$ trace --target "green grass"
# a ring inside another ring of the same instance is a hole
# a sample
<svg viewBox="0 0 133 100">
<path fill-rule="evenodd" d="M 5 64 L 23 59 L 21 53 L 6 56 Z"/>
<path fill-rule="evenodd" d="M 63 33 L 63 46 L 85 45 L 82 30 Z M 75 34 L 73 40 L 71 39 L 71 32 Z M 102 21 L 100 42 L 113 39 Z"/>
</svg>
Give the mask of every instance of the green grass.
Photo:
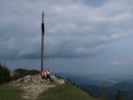
<svg viewBox="0 0 133 100">
<path fill-rule="evenodd" d="M 45 92 L 41 94 L 40 95 L 37 100 L 97 100 L 97 99 L 91 96 L 85 92 L 78 88 L 68 83 L 69 84 L 61 85 L 63 86 L 58 86 L 54 88 L 52 88 Z M 21 98 L 21 95 L 22 91 L 12 86 L 4 85 L 0 85 L 0 100 L 25 100 Z"/>
<path fill-rule="evenodd" d="M 80 89 L 76 87 L 69 84 L 65 84 L 67 85 L 60 86 L 53 88 L 49 89 L 48 91 L 43 93 L 39 96 L 38 100 L 95 100 L 97 99 L 93 97 L 88 94 Z"/>
<path fill-rule="evenodd" d="M 0 85 L 0 100 L 23 100 L 20 95 L 22 91 L 21 91 L 18 89 L 14 87 L 6 85 Z"/>
</svg>

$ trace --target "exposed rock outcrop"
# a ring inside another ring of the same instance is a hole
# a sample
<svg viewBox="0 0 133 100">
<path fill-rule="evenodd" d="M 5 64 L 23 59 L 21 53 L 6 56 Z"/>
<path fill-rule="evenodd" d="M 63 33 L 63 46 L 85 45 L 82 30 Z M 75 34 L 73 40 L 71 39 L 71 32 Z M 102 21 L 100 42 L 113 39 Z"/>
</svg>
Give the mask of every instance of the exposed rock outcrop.
<svg viewBox="0 0 133 100">
<path fill-rule="evenodd" d="M 41 93 L 48 90 L 50 88 L 57 87 L 55 86 L 65 84 L 65 81 L 62 79 L 60 79 L 53 75 L 51 77 L 53 81 L 52 82 L 48 80 L 43 79 L 39 76 L 41 75 L 34 75 L 30 76 L 32 75 L 28 75 L 24 77 L 12 82 L 11 84 L 15 86 L 20 88 L 20 89 L 24 91 L 24 93 L 22 95 L 23 98 L 27 100 L 36 100 L 36 99 L 40 93 Z"/>
</svg>

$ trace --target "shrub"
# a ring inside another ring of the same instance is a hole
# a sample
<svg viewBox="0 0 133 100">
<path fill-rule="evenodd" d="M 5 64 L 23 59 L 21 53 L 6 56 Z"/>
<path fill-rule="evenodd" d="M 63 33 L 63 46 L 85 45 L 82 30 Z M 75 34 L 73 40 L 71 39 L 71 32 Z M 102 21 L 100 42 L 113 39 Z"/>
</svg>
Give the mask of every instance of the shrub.
<svg viewBox="0 0 133 100">
<path fill-rule="evenodd" d="M 0 65 L 0 83 L 8 82 L 10 79 L 10 73 L 9 69 L 1 64 Z"/>
<path fill-rule="evenodd" d="M 19 68 L 15 70 L 14 71 L 14 76 L 13 74 L 14 79 L 17 79 L 23 77 L 27 75 L 34 75 L 39 73 L 39 71 L 37 70 L 33 70 L 35 69 L 30 70 Z"/>
</svg>

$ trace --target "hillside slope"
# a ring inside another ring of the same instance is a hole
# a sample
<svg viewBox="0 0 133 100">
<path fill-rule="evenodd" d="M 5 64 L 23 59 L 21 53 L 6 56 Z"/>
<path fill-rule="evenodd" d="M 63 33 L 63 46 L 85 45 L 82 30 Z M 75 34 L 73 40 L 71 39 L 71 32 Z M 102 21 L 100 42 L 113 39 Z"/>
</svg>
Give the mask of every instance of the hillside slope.
<svg viewBox="0 0 133 100">
<path fill-rule="evenodd" d="M 47 92 L 43 92 L 39 97 L 37 100 L 97 100 L 97 99 L 91 96 L 85 92 L 81 90 L 81 89 L 74 86 L 68 83 L 61 86 L 58 86 L 54 88 L 49 89 Z"/>
<path fill-rule="evenodd" d="M 20 79 L 16 81 L 10 82 L 9 84 L 1 85 L 0 88 L 0 100 L 17 100 L 19 97 L 19 100 L 95 100 L 97 99 L 93 97 L 88 94 L 79 88 L 78 88 L 67 82 L 63 83 L 63 79 L 58 79 L 56 76 L 54 82 L 51 82 L 47 80 L 41 80 L 38 74 L 34 76 L 27 76 L 22 79 Z"/>
<path fill-rule="evenodd" d="M 6 85 L 0 85 L 0 100 L 18 100 L 19 97 L 19 100 L 24 100 L 21 96 L 21 95 L 23 92 L 19 89 L 15 87 L 5 84 Z"/>
</svg>

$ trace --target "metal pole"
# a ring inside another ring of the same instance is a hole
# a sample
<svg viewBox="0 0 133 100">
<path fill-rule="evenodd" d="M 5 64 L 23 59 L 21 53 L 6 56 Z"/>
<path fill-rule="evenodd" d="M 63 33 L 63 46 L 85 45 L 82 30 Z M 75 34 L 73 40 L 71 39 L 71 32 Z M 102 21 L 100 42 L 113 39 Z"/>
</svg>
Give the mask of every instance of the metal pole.
<svg viewBox="0 0 133 100">
<path fill-rule="evenodd" d="M 43 71 L 43 67 L 44 63 L 43 59 L 44 55 L 44 41 L 45 29 L 44 16 L 44 12 L 42 12 L 42 18 L 41 29 L 42 33 L 41 38 L 41 73 Z"/>
</svg>

